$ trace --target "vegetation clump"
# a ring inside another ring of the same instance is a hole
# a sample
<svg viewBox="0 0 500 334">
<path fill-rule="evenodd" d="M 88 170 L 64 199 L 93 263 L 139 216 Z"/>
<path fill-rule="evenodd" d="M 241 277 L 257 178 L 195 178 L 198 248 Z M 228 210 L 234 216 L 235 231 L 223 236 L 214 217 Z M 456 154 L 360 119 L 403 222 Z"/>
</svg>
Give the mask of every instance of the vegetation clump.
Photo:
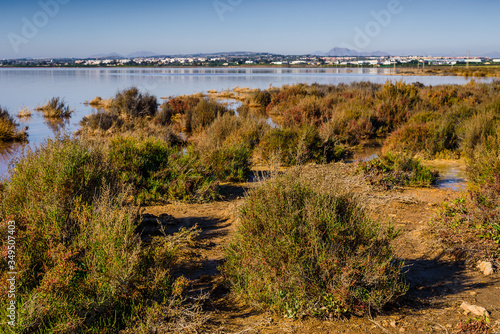
<svg viewBox="0 0 500 334">
<path fill-rule="evenodd" d="M 380 186 L 383 188 L 388 189 L 398 186 L 427 187 L 433 184 L 436 180 L 438 176 L 438 171 L 433 171 L 427 167 L 423 166 L 419 160 L 409 155 L 392 153 L 387 153 L 359 164 L 358 170 L 365 175 L 370 184 Z"/>
<path fill-rule="evenodd" d="M 41 112 L 45 118 L 66 118 L 70 117 L 73 112 L 66 104 L 64 100 L 59 97 L 54 97 L 49 100 L 49 102 L 45 105 L 36 109 Z"/>
<path fill-rule="evenodd" d="M 94 130 L 99 129 L 106 131 L 113 127 L 116 128 L 120 128 L 124 124 L 124 120 L 116 113 L 103 111 L 98 111 L 87 116 L 84 116 L 82 120 L 80 121 L 80 125 L 83 127 L 89 128 Z"/>
<path fill-rule="evenodd" d="M 323 140 L 317 128 L 309 126 L 306 126 L 301 129 L 272 129 L 266 132 L 259 145 L 259 150 L 261 158 L 265 161 L 269 161 L 274 157 L 278 157 L 280 163 L 286 166 L 298 165 L 310 162 L 321 163 L 328 163 L 341 160 L 350 156 L 350 151 L 343 146 L 338 144 L 331 140 Z"/>
<path fill-rule="evenodd" d="M 0 106 L 0 143 L 5 142 L 5 143 L 10 142 L 22 142 L 27 141 L 28 134 L 27 136 L 26 128 L 22 130 L 19 129 L 19 125 L 15 122 L 13 117 L 8 113 L 8 111 Z"/>
<path fill-rule="evenodd" d="M 158 105 L 156 97 L 146 93 L 142 93 L 135 87 L 118 92 L 112 102 L 112 110 L 117 113 L 133 119 L 148 116 L 152 117 L 156 115 L 158 107 Z"/>
<path fill-rule="evenodd" d="M 456 254 L 462 255 L 466 260 L 471 261 L 477 259 L 493 259 L 500 258 L 500 162 L 500 121 L 485 118 L 481 114 L 478 119 L 473 120 L 465 143 L 467 153 L 467 172 L 469 179 L 468 191 L 463 193 L 458 199 L 445 204 L 436 220 L 436 228 L 443 241 L 454 249 Z"/>
<path fill-rule="evenodd" d="M 313 188 L 306 179 L 294 173 L 290 173 L 266 182 L 250 192 L 245 203 L 240 211 L 238 227 L 233 240 L 226 252 L 226 261 L 223 270 L 235 293 L 253 304 L 270 309 L 288 317 L 316 316 L 323 317 L 335 317 L 348 314 L 367 314 L 372 310 L 379 309 L 406 292 L 406 286 L 401 277 L 402 263 L 394 259 L 389 242 L 396 236 L 393 229 L 380 227 L 369 219 L 354 196 L 344 191 L 339 186 L 333 193 L 325 193 Z"/>
</svg>

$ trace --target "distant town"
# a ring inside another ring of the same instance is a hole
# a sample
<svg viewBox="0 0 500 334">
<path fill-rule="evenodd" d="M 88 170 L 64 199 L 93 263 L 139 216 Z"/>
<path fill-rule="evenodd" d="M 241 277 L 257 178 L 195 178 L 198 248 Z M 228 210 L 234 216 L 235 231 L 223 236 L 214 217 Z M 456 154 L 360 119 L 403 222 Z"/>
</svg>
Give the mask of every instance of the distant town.
<svg viewBox="0 0 500 334">
<path fill-rule="evenodd" d="M 158 56 L 124 57 L 116 55 L 102 56 L 87 58 L 50 58 L 0 59 L 0 66 L 5 67 L 116 67 L 120 66 L 129 67 L 164 67 L 195 66 L 204 67 L 245 66 L 308 66 L 315 67 L 330 66 L 353 67 L 357 66 L 384 67 L 400 67 L 439 66 L 484 65 L 500 65 L 500 58 L 482 57 L 443 57 L 421 56 L 351 56 L 287 55 L 282 55 L 263 53 L 235 52 L 231 53 L 173 56 Z"/>
</svg>

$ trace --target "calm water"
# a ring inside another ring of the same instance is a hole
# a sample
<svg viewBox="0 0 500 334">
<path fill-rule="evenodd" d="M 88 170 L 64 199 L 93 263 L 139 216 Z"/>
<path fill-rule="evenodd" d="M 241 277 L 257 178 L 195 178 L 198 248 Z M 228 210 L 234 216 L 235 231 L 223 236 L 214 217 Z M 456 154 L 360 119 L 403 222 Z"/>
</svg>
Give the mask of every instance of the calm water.
<svg viewBox="0 0 500 334">
<path fill-rule="evenodd" d="M 225 90 L 240 87 L 259 88 L 264 89 L 270 86 L 279 87 L 286 84 L 305 83 L 334 84 L 367 81 L 378 83 L 401 80 L 409 83 L 418 81 L 427 85 L 452 84 L 465 84 L 470 80 L 462 77 L 402 76 L 387 75 L 393 69 L 336 69 L 238 68 L 177 68 L 157 69 L 153 68 L 139 69 L 100 69 L 0 69 L 0 104 L 14 116 L 23 108 L 33 109 L 37 106 L 45 104 L 50 98 L 57 96 L 64 98 L 67 104 L 76 111 L 67 123 L 55 124 L 46 123 L 41 116 L 34 111 L 31 119 L 18 122 L 23 126 L 28 126 L 30 146 L 40 144 L 45 138 L 54 137 L 56 131 L 62 129 L 72 132 L 76 130 L 82 117 L 91 113 L 94 109 L 83 104 L 97 96 L 104 98 L 111 98 L 120 90 L 134 86 L 159 98 L 200 92 L 205 93 L 211 90 Z M 18 145 L 0 148 L 0 175 L 4 175 L 10 162 L 21 154 L 22 147 Z"/>
</svg>

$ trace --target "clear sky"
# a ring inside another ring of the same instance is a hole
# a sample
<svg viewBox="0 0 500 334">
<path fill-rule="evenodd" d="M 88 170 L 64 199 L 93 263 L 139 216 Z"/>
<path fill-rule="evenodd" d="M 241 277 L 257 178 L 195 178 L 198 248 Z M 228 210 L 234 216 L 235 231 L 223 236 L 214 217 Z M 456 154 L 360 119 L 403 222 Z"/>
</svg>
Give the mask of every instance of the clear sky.
<svg viewBox="0 0 500 334">
<path fill-rule="evenodd" d="M 285 54 L 305 54 L 343 46 L 365 51 L 381 50 L 392 54 L 463 55 L 470 49 L 472 55 L 480 55 L 500 51 L 500 1 L 496 0 L 433 0 L 353 0 L 349 1 L 319 0 L 183 0 L 177 1 L 161 0 L 84 0 L 17 0 L 1 2 L 0 19 L 0 58 L 45 57 L 88 57 L 92 55 L 115 52 L 124 55 L 139 51 L 148 51 L 160 54 L 181 54 L 203 52 L 242 51 L 267 52 Z"/>
</svg>

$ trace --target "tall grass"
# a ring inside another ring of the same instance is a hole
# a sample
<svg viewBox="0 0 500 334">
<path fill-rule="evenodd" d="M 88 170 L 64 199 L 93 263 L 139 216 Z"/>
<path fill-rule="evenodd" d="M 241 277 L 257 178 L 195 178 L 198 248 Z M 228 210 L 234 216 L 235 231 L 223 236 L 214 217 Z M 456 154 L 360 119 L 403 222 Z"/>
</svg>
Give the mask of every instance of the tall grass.
<svg viewBox="0 0 500 334">
<path fill-rule="evenodd" d="M 250 192 L 240 211 L 238 228 L 226 252 L 226 261 L 223 271 L 230 283 L 234 292 L 252 304 L 267 308 L 288 317 L 316 316 L 323 317 L 333 317 L 349 314 L 367 314 L 372 310 L 379 309 L 407 290 L 401 278 L 401 264 L 394 259 L 389 243 L 395 235 L 392 229 L 381 228 L 368 219 L 356 198 L 339 187 L 332 193 L 325 193 L 318 189 L 313 189 L 306 180 L 295 173 L 290 173 L 282 177 L 268 181 Z"/>
<path fill-rule="evenodd" d="M 457 254 L 461 254 L 468 261 L 479 259 L 496 259 L 500 257 L 500 143 L 500 108 L 490 108 L 478 113 L 466 121 L 462 127 L 462 149 L 465 154 L 467 163 L 467 173 L 470 181 L 467 192 L 462 193 L 458 199 L 445 205 L 436 219 L 436 229 L 444 242 Z"/>
<path fill-rule="evenodd" d="M 151 187 L 157 176 L 156 172 L 160 169 L 168 171 L 169 180 L 177 182 L 183 177 L 189 181 L 193 174 L 184 170 L 173 176 L 175 164 L 186 165 L 167 154 L 169 147 L 156 139 L 118 138 L 109 146 L 92 144 L 86 140 L 67 139 L 61 140 L 49 140 L 34 151 L 29 149 L 10 172 L 9 177 L 2 185 L 0 200 L 0 233 L 7 234 L 7 220 L 16 220 L 17 288 L 18 324 L 13 333 L 83 332 L 115 333 L 125 329 L 143 327 L 142 315 L 154 313 L 157 308 L 171 308 L 176 306 L 169 304 L 188 282 L 184 278 L 177 282 L 175 272 L 179 265 L 183 249 L 193 243 L 198 231 L 181 231 L 178 235 L 149 238 L 145 243 L 136 231 L 139 225 L 138 210 L 133 204 L 138 195 L 133 186 Z M 1 270 L 0 303 L 3 317 L 7 306 L 7 270 Z M 0 268 L 7 268 L 7 257 L 4 253 L 0 258 Z M 6 248 L 6 240 L 2 240 L 2 249 Z M 151 193 L 158 191 L 149 187 Z"/>
<path fill-rule="evenodd" d="M 48 102 L 48 103 L 43 106 L 37 108 L 37 112 L 38 111 L 42 112 L 43 116 L 47 118 L 66 118 L 70 117 L 73 112 L 66 104 L 65 100 L 58 97 L 52 97 Z"/>
</svg>

